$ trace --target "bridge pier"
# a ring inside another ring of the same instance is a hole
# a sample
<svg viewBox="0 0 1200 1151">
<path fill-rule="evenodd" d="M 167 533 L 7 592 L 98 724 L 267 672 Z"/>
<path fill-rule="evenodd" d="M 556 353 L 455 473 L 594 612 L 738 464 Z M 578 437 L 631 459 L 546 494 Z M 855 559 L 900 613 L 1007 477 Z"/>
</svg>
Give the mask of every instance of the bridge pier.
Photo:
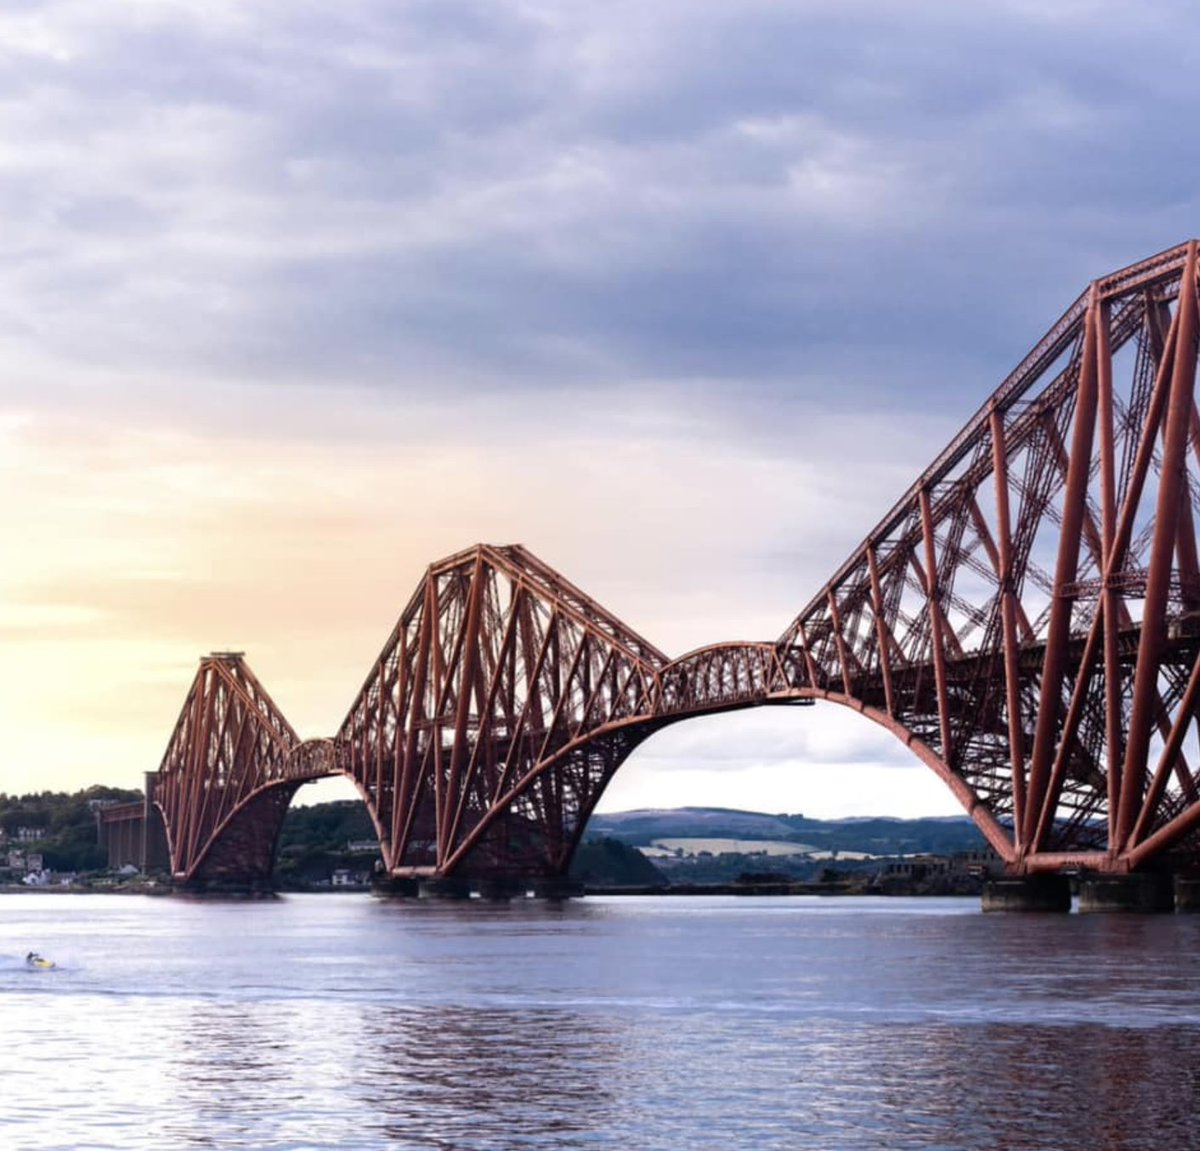
<svg viewBox="0 0 1200 1151">
<path fill-rule="evenodd" d="M 422 877 L 417 880 L 417 897 L 423 900 L 465 900 L 471 898 L 471 885 L 469 880 L 457 876 L 451 875 Z"/>
<path fill-rule="evenodd" d="M 379 876 L 372 885 L 372 893 L 382 898 L 418 898 L 422 900 L 440 900 L 459 901 L 477 898 L 484 901 L 499 902 L 530 897 L 538 900 L 559 901 L 584 895 L 584 886 L 581 881 L 559 876 L 515 877 L 511 876 L 469 877 L 452 875 L 411 877 Z"/>
<path fill-rule="evenodd" d="M 371 889 L 372 894 L 381 898 L 414 898 L 418 896 L 418 881 L 414 878 L 401 878 L 384 875 L 376 875 L 372 880 Z"/>
<path fill-rule="evenodd" d="M 507 876 L 499 877 L 483 877 L 476 880 L 474 884 L 475 891 L 480 899 L 491 902 L 503 902 L 524 896 L 527 888 L 526 883 L 522 880 Z"/>
<path fill-rule="evenodd" d="M 1149 913 L 1172 912 L 1176 906 L 1175 887 L 1170 874 L 1163 872 L 1146 872 L 1121 875 L 1086 875 L 1080 878 L 1079 912 L 1126 912 Z"/>
<path fill-rule="evenodd" d="M 1070 881 L 1066 875 L 1048 873 L 1024 876 L 1006 877 L 985 882 L 982 895 L 982 911 L 989 912 L 1069 912 L 1071 908 L 1071 896 Z"/>
<path fill-rule="evenodd" d="M 526 886 L 536 900 L 559 901 L 582 896 L 584 892 L 584 886 L 581 881 L 565 876 L 544 876 L 531 878 Z"/>
<path fill-rule="evenodd" d="M 1174 899 L 1175 911 L 1183 913 L 1192 913 L 1200 911 L 1200 877 L 1192 876 L 1176 876 L 1174 883 Z"/>
<path fill-rule="evenodd" d="M 171 894 L 188 898 L 222 900 L 271 900 L 279 898 L 280 893 L 270 878 L 248 878 L 244 880 L 225 878 L 212 879 L 184 880 L 178 878 L 172 882 L 170 889 Z"/>
</svg>

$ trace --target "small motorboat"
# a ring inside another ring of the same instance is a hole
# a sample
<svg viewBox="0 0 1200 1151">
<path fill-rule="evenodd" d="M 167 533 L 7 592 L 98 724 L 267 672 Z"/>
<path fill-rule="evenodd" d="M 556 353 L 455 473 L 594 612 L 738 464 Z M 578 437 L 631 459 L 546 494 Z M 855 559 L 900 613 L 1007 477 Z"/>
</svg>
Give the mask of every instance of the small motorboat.
<svg viewBox="0 0 1200 1151">
<path fill-rule="evenodd" d="M 52 969 L 56 966 L 54 961 L 43 957 L 35 952 L 29 952 L 26 957 L 26 966 L 32 969 Z"/>
</svg>

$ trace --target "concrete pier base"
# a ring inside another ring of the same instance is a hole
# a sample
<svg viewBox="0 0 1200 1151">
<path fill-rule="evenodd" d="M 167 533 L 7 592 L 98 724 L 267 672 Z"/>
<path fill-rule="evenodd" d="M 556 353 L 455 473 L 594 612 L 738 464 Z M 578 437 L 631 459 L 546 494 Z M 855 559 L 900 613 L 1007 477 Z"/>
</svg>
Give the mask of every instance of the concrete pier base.
<svg viewBox="0 0 1200 1151">
<path fill-rule="evenodd" d="M 525 885 L 527 890 L 532 893 L 533 898 L 544 900 L 559 901 L 584 895 L 584 885 L 580 881 L 565 877 L 537 877 L 532 879 Z"/>
<path fill-rule="evenodd" d="M 1200 912 L 1200 878 L 1192 876 L 1180 876 L 1175 878 L 1174 885 L 1174 904 L 1176 912 L 1187 913 Z"/>
<path fill-rule="evenodd" d="M 372 883 L 371 888 L 372 894 L 381 898 L 415 898 L 418 894 L 418 880 L 411 878 L 376 877 Z"/>
<path fill-rule="evenodd" d="M 1067 876 L 1058 874 L 1039 874 L 1027 876 L 996 879 L 985 883 L 982 895 L 982 910 L 986 912 L 1069 912 L 1071 908 L 1071 895 L 1070 882 Z"/>
<path fill-rule="evenodd" d="M 170 894 L 189 899 L 200 899 L 217 901 L 226 900 L 269 900 L 279 898 L 279 892 L 268 882 L 252 882 L 240 883 L 232 881 L 194 881 L 189 883 L 177 883 L 170 888 Z"/>
<path fill-rule="evenodd" d="M 420 899 L 463 900 L 470 898 L 471 888 L 469 881 L 455 876 L 445 877 L 425 877 L 417 880 L 417 894 Z"/>
<path fill-rule="evenodd" d="M 1172 877 L 1165 873 L 1150 872 L 1111 876 L 1085 876 L 1080 879 L 1079 908 L 1080 912 L 1117 912 L 1156 913 L 1173 911 L 1175 907 L 1175 893 Z"/>
<path fill-rule="evenodd" d="M 517 897 L 524 897 L 526 886 L 524 882 L 510 877 L 500 877 L 498 878 L 483 878 L 475 881 L 474 888 L 480 899 L 491 902 L 505 902 Z"/>
</svg>

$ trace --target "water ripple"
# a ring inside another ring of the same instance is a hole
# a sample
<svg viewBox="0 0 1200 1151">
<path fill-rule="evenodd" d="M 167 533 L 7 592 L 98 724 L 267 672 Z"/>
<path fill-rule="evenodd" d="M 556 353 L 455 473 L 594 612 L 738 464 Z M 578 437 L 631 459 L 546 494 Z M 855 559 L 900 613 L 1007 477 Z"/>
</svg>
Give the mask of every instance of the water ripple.
<svg viewBox="0 0 1200 1151">
<path fill-rule="evenodd" d="M 0 898 L 0 1068 L 4 1146 L 25 1150 L 318 1149 L 677 1148 L 1042 1150 L 1073 1147 L 1123 1151 L 1192 1146 L 1200 1046 L 1200 980 L 1189 960 L 1200 940 L 1200 924 L 1188 917 L 983 917 L 970 901 L 587 900 L 557 908 L 382 904 L 360 896 L 294 897 L 259 906 L 24 894 Z M 31 946 L 62 961 L 55 972 L 30 973 L 20 959 Z"/>
</svg>

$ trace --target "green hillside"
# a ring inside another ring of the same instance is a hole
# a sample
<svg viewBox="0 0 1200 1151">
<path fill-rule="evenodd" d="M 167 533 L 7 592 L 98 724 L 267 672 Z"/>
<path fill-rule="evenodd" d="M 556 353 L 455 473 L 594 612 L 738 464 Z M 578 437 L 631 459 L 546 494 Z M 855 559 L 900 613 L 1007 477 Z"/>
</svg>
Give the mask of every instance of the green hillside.
<svg viewBox="0 0 1200 1151">
<path fill-rule="evenodd" d="M 19 795 L 0 794 L 0 862 L 6 863 L 10 851 L 40 855 L 43 867 L 59 872 L 79 872 L 100 869 L 106 866 L 108 856 L 99 846 L 96 825 L 96 809 L 104 804 L 140 800 L 142 792 L 98 785 L 72 793 L 44 791 Z"/>
<path fill-rule="evenodd" d="M 926 853 L 939 854 L 981 850 L 987 845 L 980 831 L 968 817 L 934 817 L 908 820 L 883 817 L 834 820 L 811 819 L 800 814 L 768 814 L 727 809 L 698 807 L 663 810 L 646 810 L 592 815 L 585 834 L 589 837 L 610 837 L 636 847 L 649 847 L 655 840 L 684 838 L 791 841 L 824 851 L 857 852 L 886 856 Z"/>
</svg>

